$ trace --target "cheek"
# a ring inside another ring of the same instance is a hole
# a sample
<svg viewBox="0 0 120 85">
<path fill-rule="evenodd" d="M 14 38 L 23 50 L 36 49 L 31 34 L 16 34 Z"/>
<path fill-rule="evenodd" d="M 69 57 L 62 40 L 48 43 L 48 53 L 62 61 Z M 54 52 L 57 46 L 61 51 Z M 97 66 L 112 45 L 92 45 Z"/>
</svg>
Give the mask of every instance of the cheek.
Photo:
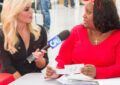
<svg viewBox="0 0 120 85">
<path fill-rule="evenodd" d="M 92 26 L 93 24 L 93 16 L 89 16 L 89 22 Z"/>
<path fill-rule="evenodd" d="M 23 13 L 21 14 L 19 14 L 18 17 L 18 21 L 25 22 L 27 20 L 28 16 L 27 14 Z"/>
</svg>

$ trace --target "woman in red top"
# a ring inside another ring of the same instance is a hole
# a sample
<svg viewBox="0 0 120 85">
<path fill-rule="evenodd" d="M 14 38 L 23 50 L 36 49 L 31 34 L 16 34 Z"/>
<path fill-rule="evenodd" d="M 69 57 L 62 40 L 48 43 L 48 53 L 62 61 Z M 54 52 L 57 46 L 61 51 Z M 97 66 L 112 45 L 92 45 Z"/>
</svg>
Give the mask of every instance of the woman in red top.
<svg viewBox="0 0 120 85">
<path fill-rule="evenodd" d="M 120 23 L 116 8 L 114 3 L 113 0 L 95 0 L 94 3 L 94 4 L 90 2 L 85 7 L 85 12 L 83 16 L 84 22 L 84 23 L 85 24 L 76 26 L 71 30 L 71 34 L 69 38 L 64 41 L 60 49 L 60 51 L 56 59 L 56 60 L 58 63 L 57 67 L 60 68 L 64 68 L 64 65 L 77 64 L 85 64 L 84 68 L 82 69 L 82 73 L 93 78 L 103 79 L 104 78 L 120 77 L 120 29 Z M 47 67 L 46 77 L 49 78 L 57 78 L 59 75 L 54 72 L 51 67 Z"/>
</svg>

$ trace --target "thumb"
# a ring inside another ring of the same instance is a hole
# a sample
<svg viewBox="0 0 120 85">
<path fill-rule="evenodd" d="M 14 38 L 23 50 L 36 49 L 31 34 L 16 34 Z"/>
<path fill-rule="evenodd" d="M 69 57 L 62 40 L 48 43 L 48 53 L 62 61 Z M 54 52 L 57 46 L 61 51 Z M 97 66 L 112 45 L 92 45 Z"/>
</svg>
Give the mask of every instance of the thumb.
<svg viewBox="0 0 120 85">
<path fill-rule="evenodd" d="M 35 52 L 39 52 L 40 50 L 38 47 Z"/>
<path fill-rule="evenodd" d="M 52 69 L 52 67 L 48 65 L 47 68 L 48 69 Z"/>
</svg>

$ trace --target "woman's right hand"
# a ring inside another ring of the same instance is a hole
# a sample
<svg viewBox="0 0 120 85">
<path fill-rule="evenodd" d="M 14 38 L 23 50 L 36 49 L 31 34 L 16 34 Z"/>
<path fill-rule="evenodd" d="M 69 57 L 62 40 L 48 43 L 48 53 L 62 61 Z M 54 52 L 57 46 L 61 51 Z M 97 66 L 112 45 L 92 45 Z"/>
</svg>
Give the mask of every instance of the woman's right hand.
<svg viewBox="0 0 120 85">
<path fill-rule="evenodd" d="M 45 79 L 47 78 L 51 78 L 54 79 L 59 77 L 61 75 L 57 74 L 56 74 L 55 70 L 53 70 L 53 68 L 49 66 L 47 66 L 46 74 Z"/>
<path fill-rule="evenodd" d="M 14 76 L 15 80 L 21 77 L 21 75 L 17 70 L 14 74 L 13 72 L 13 78 Z"/>
</svg>

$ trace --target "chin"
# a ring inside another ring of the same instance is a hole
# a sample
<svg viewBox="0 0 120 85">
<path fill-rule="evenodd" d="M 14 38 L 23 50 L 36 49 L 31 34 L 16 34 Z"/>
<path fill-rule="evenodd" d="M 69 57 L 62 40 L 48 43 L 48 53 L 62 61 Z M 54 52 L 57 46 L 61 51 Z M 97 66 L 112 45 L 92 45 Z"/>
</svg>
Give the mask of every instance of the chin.
<svg viewBox="0 0 120 85">
<path fill-rule="evenodd" d="M 32 22 L 32 21 L 28 21 L 27 24 L 33 23 Z"/>
<path fill-rule="evenodd" d="M 86 26 L 88 25 L 84 24 L 83 23 L 84 27 L 88 27 Z"/>
</svg>

